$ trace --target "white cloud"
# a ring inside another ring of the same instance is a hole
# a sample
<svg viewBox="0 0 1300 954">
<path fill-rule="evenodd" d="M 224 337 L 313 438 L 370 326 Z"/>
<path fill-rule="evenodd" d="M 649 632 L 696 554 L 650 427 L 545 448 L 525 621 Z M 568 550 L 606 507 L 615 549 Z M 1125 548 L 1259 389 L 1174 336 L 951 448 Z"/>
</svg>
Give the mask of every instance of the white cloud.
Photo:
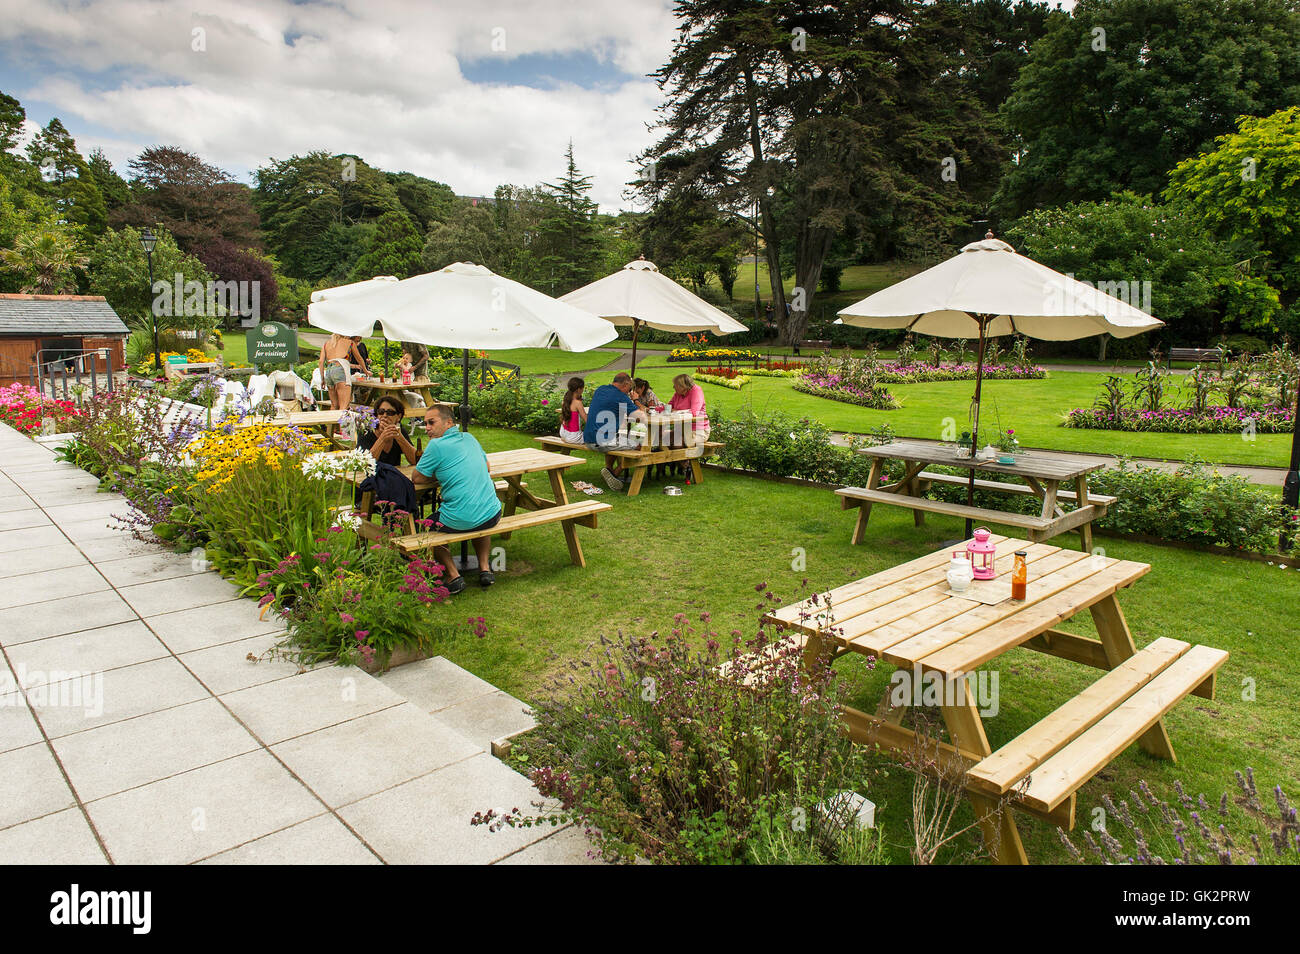
<svg viewBox="0 0 1300 954">
<path fill-rule="evenodd" d="M 623 183 L 635 176 L 630 158 L 648 144 L 660 93 L 648 74 L 669 57 L 675 26 L 668 0 L 581 0 L 546 4 L 517 0 L 471 4 L 349 0 L 302 3 L 216 0 L 200 9 L 149 0 L 91 0 L 16 6 L 0 23 L 0 52 L 30 83 L 7 91 L 25 101 L 46 103 L 76 133 L 81 122 L 110 133 L 77 137 L 85 153 L 98 144 L 119 164 L 149 144 L 178 144 L 227 169 L 245 169 L 316 148 L 354 153 L 386 169 L 403 169 L 446 181 L 461 194 L 485 194 L 502 181 L 529 184 L 559 177 L 566 143 L 572 138 L 581 171 L 594 175 L 595 197 L 604 207 L 621 206 Z M 506 67 L 518 57 L 533 54 L 588 57 L 611 66 L 598 89 L 566 84 L 550 89 L 465 80 L 460 64 L 473 64 L 475 76 L 488 72 L 495 57 Z M 505 50 L 492 50 L 493 28 L 503 29 Z"/>
</svg>

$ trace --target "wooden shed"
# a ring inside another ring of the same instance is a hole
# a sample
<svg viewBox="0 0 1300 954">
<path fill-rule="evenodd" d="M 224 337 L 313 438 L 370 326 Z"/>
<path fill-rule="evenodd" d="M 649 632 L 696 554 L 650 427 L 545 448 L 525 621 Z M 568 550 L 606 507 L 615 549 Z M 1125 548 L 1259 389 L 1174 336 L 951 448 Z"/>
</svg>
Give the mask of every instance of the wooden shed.
<svg viewBox="0 0 1300 954">
<path fill-rule="evenodd" d="M 125 342 L 130 333 L 122 320 L 102 296 L 0 294 L 0 387 L 17 382 L 33 383 L 38 359 L 43 363 L 73 360 L 76 356 L 107 349 L 110 353 L 113 371 L 123 370 L 125 365 Z M 83 360 L 84 369 L 88 374 L 93 360 L 96 372 L 104 373 L 109 369 L 102 356 L 92 355 Z"/>
</svg>

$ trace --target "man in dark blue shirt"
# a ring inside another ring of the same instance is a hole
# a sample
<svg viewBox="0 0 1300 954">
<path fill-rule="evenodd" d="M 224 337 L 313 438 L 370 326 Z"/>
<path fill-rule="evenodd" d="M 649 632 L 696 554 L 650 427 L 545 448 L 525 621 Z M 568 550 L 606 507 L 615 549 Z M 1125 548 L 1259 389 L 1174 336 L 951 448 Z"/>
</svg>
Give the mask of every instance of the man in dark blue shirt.
<svg viewBox="0 0 1300 954">
<path fill-rule="evenodd" d="M 627 372 L 618 372 L 611 384 L 599 386 L 593 394 L 587 408 L 587 419 L 583 431 L 583 437 L 587 447 L 593 450 L 622 450 L 640 448 L 640 441 L 627 435 L 627 423 L 632 420 L 646 420 L 646 416 L 629 396 L 634 381 Z M 616 491 L 622 489 L 624 473 L 619 467 L 613 470 L 607 467 L 602 469 L 602 476 L 609 487 Z"/>
</svg>

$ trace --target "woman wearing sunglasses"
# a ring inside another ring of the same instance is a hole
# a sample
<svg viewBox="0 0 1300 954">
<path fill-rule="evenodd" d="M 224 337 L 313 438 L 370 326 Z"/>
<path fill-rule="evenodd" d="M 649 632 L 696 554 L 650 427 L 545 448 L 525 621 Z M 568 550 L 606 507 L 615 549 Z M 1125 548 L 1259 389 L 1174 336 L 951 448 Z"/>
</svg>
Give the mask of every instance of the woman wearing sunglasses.
<svg viewBox="0 0 1300 954">
<path fill-rule="evenodd" d="M 396 397 L 385 396 L 378 399 L 372 406 L 377 419 L 374 429 L 358 435 L 358 448 L 369 451 L 376 460 L 394 466 L 401 466 L 404 457 L 406 462 L 413 465 L 419 461 L 419 454 L 403 432 L 400 425 L 404 414 L 404 406 Z"/>
</svg>

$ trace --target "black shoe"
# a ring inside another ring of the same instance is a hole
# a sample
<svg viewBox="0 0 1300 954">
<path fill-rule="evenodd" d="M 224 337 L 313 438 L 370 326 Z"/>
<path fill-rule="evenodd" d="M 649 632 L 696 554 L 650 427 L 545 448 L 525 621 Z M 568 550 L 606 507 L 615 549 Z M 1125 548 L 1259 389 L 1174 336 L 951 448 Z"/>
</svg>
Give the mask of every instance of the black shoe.
<svg viewBox="0 0 1300 954">
<path fill-rule="evenodd" d="M 479 575 L 479 585 L 485 588 L 495 584 L 495 575 L 490 571 L 482 571 Z"/>
<path fill-rule="evenodd" d="M 463 576 L 459 576 L 445 584 L 449 594 L 454 595 L 462 592 L 467 585 Z"/>
</svg>

